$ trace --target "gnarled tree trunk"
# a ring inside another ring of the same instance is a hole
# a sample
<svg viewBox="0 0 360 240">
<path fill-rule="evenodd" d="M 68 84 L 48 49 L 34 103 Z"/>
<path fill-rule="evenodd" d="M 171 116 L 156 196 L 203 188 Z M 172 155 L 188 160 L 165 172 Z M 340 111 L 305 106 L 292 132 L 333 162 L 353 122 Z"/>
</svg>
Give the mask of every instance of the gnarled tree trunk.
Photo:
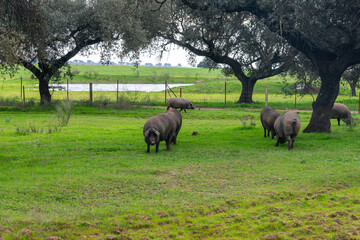
<svg viewBox="0 0 360 240">
<path fill-rule="evenodd" d="M 51 95 L 49 89 L 49 78 L 48 80 L 45 76 L 41 76 L 40 78 L 39 76 L 39 87 L 40 99 L 41 104 L 46 105 L 50 103 L 51 101 Z"/>
<path fill-rule="evenodd" d="M 349 81 L 348 82 L 351 88 L 351 92 L 352 96 L 356 96 L 356 86 L 357 82 Z"/>
<path fill-rule="evenodd" d="M 330 116 L 330 112 L 337 97 L 339 92 L 340 77 L 342 72 L 339 75 L 329 71 L 326 75 L 321 75 L 321 86 L 320 91 L 316 100 L 313 104 L 313 112 L 308 126 L 304 129 L 303 133 L 318 132 L 330 132 L 331 130 Z"/>
<path fill-rule="evenodd" d="M 252 96 L 253 96 L 253 92 L 256 81 L 250 80 L 251 79 L 248 79 L 241 81 L 242 85 L 242 91 L 239 100 L 238 99 L 237 103 L 253 103 Z"/>
</svg>

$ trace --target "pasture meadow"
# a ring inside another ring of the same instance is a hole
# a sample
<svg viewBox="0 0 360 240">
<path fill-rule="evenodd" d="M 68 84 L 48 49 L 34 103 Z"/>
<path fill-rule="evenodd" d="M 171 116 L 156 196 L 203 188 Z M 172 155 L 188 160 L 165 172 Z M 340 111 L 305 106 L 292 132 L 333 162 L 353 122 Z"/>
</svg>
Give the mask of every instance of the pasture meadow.
<svg viewBox="0 0 360 240">
<path fill-rule="evenodd" d="M 195 85 L 183 87 L 183 96 L 191 100 L 197 108 L 183 113 L 183 125 L 178 137 L 178 142 L 167 152 L 162 141 L 159 153 L 152 146 L 150 154 L 146 154 L 146 146 L 141 128 L 149 117 L 165 111 L 164 92 L 150 93 L 128 92 L 120 94 L 120 100 L 116 102 L 116 92 L 94 92 L 94 102 L 89 102 L 89 92 L 70 92 L 71 109 L 57 107 L 66 99 L 66 91 L 53 91 L 54 104 L 49 106 L 38 106 L 39 95 L 35 81 L 29 73 L 21 69 L 13 78 L 2 78 L 0 84 L 0 239 L 239 239 L 357 239 L 360 233 L 360 189 L 359 185 L 360 155 L 359 146 L 360 130 L 357 124 L 348 128 L 344 123 L 340 126 L 332 119 L 332 133 L 300 133 L 296 140 L 292 151 L 288 151 L 286 143 L 275 148 L 275 140 L 264 138 L 259 116 L 264 104 L 265 85 L 269 90 L 269 106 L 283 111 L 298 108 L 303 130 L 311 118 L 311 96 L 297 97 L 297 104 L 295 108 L 295 96 L 285 97 L 281 90 L 284 77 L 278 76 L 256 83 L 252 104 L 236 104 L 241 92 L 241 85 L 237 79 L 223 77 L 219 70 L 175 68 L 162 68 L 76 65 L 71 67 L 75 75 L 71 83 L 164 83 L 191 83 Z M 337 101 L 346 104 L 353 112 L 358 109 L 358 98 L 349 96 L 349 89 L 343 84 Z M 25 87 L 26 102 L 20 98 L 20 77 Z M 224 103 L 224 84 L 226 80 L 227 86 L 227 104 Z M 178 94 L 180 89 L 174 88 L 174 92 Z"/>
<path fill-rule="evenodd" d="M 253 97 L 254 103 L 250 104 L 236 104 L 240 96 L 242 87 L 239 81 L 234 77 L 227 77 L 223 76 L 220 69 L 216 69 L 209 71 L 208 69 L 190 68 L 146 67 L 141 66 L 137 68 L 128 66 L 79 65 L 70 65 L 74 76 L 70 83 L 81 83 L 85 84 L 94 83 L 116 84 L 116 82 L 123 83 L 143 84 L 145 83 L 162 84 L 166 81 L 171 84 L 194 84 L 191 86 L 181 87 L 182 91 L 182 96 L 191 100 L 197 107 L 234 107 L 261 108 L 264 106 L 265 98 L 264 93 L 267 85 L 269 94 L 268 99 L 269 103 L 273 108 L 289 109 L 312 110 L 311 104 L 316 96 L 307 95 L 303 96 L 297 95 L 295 101 L 295 95 L 285 96 L 281 88 L 283 87 L 284 76 L 276 76 L 264 80 L 260 80 L 255 84 Z M 25 102 L 39 102 L 40 98 L 36 79 L 26 70 L 20 67 L 18 72 L 14 77 L 10 78 L 6 76 L 0 80 L 0 105 L 10 105 L 23 102 L 21 95 L 21 78 L 25 89 Z M 165 106 L 165 95 L 163 91 L 150 93 L 140 92 L 119 92 L 119 99 L 133 104 L 140 105 Z M 341 84 L 340 91 L 337 101 L 345 104 L 353 111 L 359 109 L 359 101 L 358 97 L 351 97 L 349 85 L 345 84 Z M 93 92 L 93 100 L 97 103 L 93 105 L 103 105 L 116 102 L 117 98 L 117 92 Z M 89 104 L 89 92 L 69 92 L 69 99 L 74 102 L 85 104 Z M 66 91 L 52 91 L 52 100 L 59 101 L 66 99 L 67 95 Z M 180 97 L 180 87 L 172 89 L 177 96 Z M 296 83 L 294 79 L 287 77 L 288 84 Z M 226 105 L 225 102 L 225 81 L 226 83 Z M 172 93 L 166 97 L 173 97 Z M 65 78 L 61 83 L 66 83 Z"/>
<path fill-rule="evenodd" d="M 358 127 L 337 126 L 336 120 L 332 120 L 332 133 L 299 133 L 292 151 L 287 151 L 287 143 L 275 148 L 275 140 L 263 137 L 263 130 L 259 119 L 260 109 L 233 108 L 214 110 L 202 109 L 190 110 L 183 114 L 183 126 L 179 134 L 177 144 L 172 146 L 172 151 L 165 151 L 164 141 L 160 145 L 160 150 L 157 155 L 153 146 L 147 155 L 141 127 L 150 116 L 163 112 L 165 108 L 153 107 L 137 107 L 126 110 L 106 107 L 102 108 L 74 105 L 69 123 L 56 130 L 58 123 L 55 108 L 34 106 L 25 108 L 2 107 L 0 113 L 0 237 L 4 239 L 216 239 L 342 239 L 357 238 L 360 233 L 360 196 L 359 189 L 360 151 L 358 147 L 360 132 Z M 303 130 L 309 121 L 311 113 L 299 112 Z M 255 118 L 246 120 L 247 115 L 251 115 Z M 25 131 L 31 128 L 35 131 Z"/>
</svg>

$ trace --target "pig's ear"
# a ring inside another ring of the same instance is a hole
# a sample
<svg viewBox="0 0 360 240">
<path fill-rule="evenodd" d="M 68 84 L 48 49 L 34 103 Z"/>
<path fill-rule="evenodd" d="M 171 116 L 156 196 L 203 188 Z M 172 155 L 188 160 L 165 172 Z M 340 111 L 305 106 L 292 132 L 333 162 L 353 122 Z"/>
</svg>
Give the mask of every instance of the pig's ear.
<svg viewBox="0 0 360 240">
<path fill-rule="evenodd" d="M 161 134 L 154 128 L 152 128 L 152 131 L 158 136 Z"/>
<path fill-rule="evenodd" d="M 147 137 L 148 137 L 149 133 L 150 133 L 150 129 L 149 129 L 145 131 L 144 136 Z"/>
</svg>

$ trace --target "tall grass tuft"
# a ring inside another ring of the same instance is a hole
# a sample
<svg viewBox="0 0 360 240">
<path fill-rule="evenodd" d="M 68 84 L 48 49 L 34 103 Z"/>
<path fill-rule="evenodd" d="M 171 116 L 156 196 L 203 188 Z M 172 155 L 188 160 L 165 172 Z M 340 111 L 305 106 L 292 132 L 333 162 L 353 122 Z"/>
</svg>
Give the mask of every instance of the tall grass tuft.
<svg viewBox="0 0 360 240">
<path fill-rule="evenodd" d="M 17 133 L 21 135 L 24 135 L 32 133 L 43 133 L 44 129 L 44 128 L 37 125 L 30 121 L 28 121 L 27 124 L 25 124 L 17 125 L 16 130 Z"/>
<path fill-rule="evenodd" d="M 55 106 L 56 110 L 56 115 L 58 119 L 59 126 L 66 126 L 68 123 L 70 119 L 72 112 L 72 106 L 73 106 L 72 102 L 68 100 L 63 100 L 65 101 L 62 101 Z"/>
<path fill-rule="evenodd" d="M 349 125 L 350 129 L 355 129 L 360 123 L 360 119 L 358 118 L 353 118 L 352 117 L 351 122 Z"/>
</svg>

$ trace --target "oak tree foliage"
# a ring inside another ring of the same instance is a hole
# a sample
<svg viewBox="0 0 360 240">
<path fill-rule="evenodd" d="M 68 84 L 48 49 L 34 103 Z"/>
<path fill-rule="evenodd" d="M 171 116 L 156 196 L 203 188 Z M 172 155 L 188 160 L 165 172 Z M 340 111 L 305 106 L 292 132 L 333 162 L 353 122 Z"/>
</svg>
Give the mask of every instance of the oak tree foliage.
<svg viewBox="0 0 360 240">
<path fill-rule="evenodd" d="M 304 130 L 304 132 L 330 132 L 330 111 L 338 95 L 341 76 L 348 67 L 360 63 L 360 25 L 359 21 L 360 1 L 356 0 L 320 0 L 310 1 L 296 0 L 292 1 L 282 0 L 206 0 L 202 1 L 188 0 L 179 0 L 183 4 L 192 9 L 204 12 L 204 14 L 215 9 L 227 14 L 240 13 L 247 13 L 253 16 L 254 21 L 261 22 L 266 26 L 268 30 L 274 33 L 306 56 L 313 64 L 321 80 L 321 85 L 319 93 L 313 105 L 313 113 L 309 124 Z"/>
<path fill-rule="evenodd" d="M 242 85 L 242 91 L 237 103 L 251 103 L 254 85 L 259 80 L 276 75 L 287 70 L 296 52 L 286 42 L 281 40 L 277 35 L 268 30 L 264 24 L 255 20 L 253 16 L 245 12 L 237 12 L 227 13 L 215 8 L 210 8 L 205 11 L 197 9 L 192 9 L 181 3 L 181 1 L 176 1 L 171 3 L 171 17 L 165 20 L 167 24 L 167 29 L 160 34 L 165 40 L 178 45 L 199 56 L 203 56 L 213 62 L 224 65 L 228 69 L 227 73 L 231 73 L 237 77 Z"/>
<path fill-rule="evenodd" d="M 360 87 L 360 64 L 358 64 L 356 65 L 350 66 L 343 74 L 342 76 L 343 80 L 344 80 L 350 85 L 351 91 L 352 96 L 356 96 L 356 89 Z"/>
<path fill-rule="evenodd" d="M 49 80 L 73 57 L 79 53 L 85 55 L 89 54 L 96 50 L 100 50 L 102 58 L 105 62 L 114 54 L 121 57 L 128 56 L 135 58 L 139 50 L 147 46 L 156 32 L 153 28 L 160 25 L 151 7 L 142 1 L 120 0 L 35 0 L 31 1 L 23 0 L 2 0 L 2 9 L 5 14 L 2 20 L 3 28 L 12 29 L 19 37 L 22 43 L 15 45 L 18 50 L 14 52 L 12 48 L 4 48 L 8 54 L 13 54 L 15 62 L 20 64 L 30 71 L 39 81 L 39 90 L 42 103 L 47 103 L 51 101 L 51 95 L 49 91 Z M 5 54 L 0 54 L 1 62 L 5 64 L 8 60 L 4 58 Z"/>
</svg>

